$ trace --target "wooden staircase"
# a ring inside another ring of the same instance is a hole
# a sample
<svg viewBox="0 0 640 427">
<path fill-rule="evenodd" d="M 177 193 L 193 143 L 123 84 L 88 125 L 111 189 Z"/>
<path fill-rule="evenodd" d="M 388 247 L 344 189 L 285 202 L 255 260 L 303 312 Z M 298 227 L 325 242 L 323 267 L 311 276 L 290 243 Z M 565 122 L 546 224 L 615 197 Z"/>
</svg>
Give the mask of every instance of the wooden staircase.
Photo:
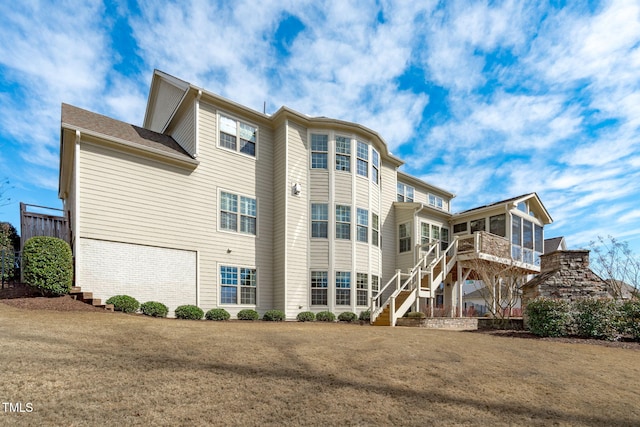
<svg viewBox="0 0 640 427">
<path fill-rule="evenodd" d="M 390 301 L 380 314 L 376 318 L 372 325 L 375 326 L 391 326 L 390 313 Z M 407 298 L 411 295 L 412 291 L 401 291 L 398 295 L 395 301 L 395 309 L 401 306 Z"/>
<path fill-rule="evenodd" d="M 114 306 L 111 304 L 102 304 L 101 300 L 97 298 L 93 298 L 92 292 L 82 292 L 81 287 L 75 286 L 71 288 L 70 294 L 72 298 L 93 306 L 98 308 L 102 308 L 108 311 L 114 312 Z"/>
</svg>

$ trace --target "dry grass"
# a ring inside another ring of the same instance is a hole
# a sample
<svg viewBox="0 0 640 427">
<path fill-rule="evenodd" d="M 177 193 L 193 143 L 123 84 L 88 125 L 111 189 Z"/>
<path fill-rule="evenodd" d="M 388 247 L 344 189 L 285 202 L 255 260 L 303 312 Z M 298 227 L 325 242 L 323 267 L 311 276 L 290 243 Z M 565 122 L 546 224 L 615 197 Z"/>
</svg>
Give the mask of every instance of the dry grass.
<svg viewBox="0 0 640 427">
<path fill-rule="evenodd" d="M 156 319 L 132 315 L 91 312 L 64 312 L 16 309 L 0 302 L 0 366 L 2 370 L 0 401 L 32 403 L 33 413 L 0 413 L 0 424 L 7 425 L 340 425 L 636 425 L 640 422 L 640 355 L 639 351 L 580 344 L 569 344 L 457 332 L 317 323 L 217 322 Z"/>
</svg>

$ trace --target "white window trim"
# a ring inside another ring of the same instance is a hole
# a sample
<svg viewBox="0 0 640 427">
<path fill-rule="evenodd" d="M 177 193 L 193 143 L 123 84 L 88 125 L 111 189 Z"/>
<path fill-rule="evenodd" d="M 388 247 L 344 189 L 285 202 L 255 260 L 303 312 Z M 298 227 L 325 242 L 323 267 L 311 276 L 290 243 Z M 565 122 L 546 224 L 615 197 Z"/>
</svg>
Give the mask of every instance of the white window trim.
<svg viewBox="0 0 640 427">
<path fill-rule="evenodd" d="M 250 237 L 255 238 L 259 237 L 259 226 L 260 204 L 258 197 L 251 195 L 237 192 L 219 187 L 217 190 L 217 231 L 234 235 Z M 221 228 L 221 193 L 224 192 L 238 196 L 238 212 L 237 224 L 238 230 L 234 231 Z M 240 218 L 242 215 L 240 212 L 240 197 L 244 197 L 254 199 L 256 202 L 256 233 L 252 234 L 243 232 L 240 231 Z"/>
<path fill-rule="evenodd" d="M 260 306 L 260 300 L 259 298 L 260 294 L 259 290 L 260 286 L 260 275 L 259 270 L 256 266 L 242 265 L 233 263 L 219 262 L 216 264 L 218 285 L 217 286 L 218 298 L 217 298 L 219 306 L 228 307 L 253 308 Z M 244 304 L 238 303 L 234 304 L 228 303 L 222 303 L 222 285 L 221 266 L 230 267 L 234 267 L 238 269 L 238 284 L 236 285 L 238 290 L 237 296 L 237 300 L 240 300 L 241 296 L 240 271 L 241 268 L 251 269 L 255 270 L 256 284 L 255 288 L 256 290 L 256 304 Z"/>
<path fill-rule="evenodd" d="M 217 133 L 216 136 L 216 147 L 230 153 L 234 153 L 243 157 L 257 160 L 259 156 L 260 127 L 255 124 L 237 117 L 224 111 L 220 110 L 216 114 L 217 119 L 216 128 Z M 221 145 L 220 131 L 221 132 L 220 126 L 221 116 L 237 121 L 236 125 L 237 129 L 241 123 L 254 127 L 256 130 L 255 155 L 253 156 L 240 151 L 240 140 L 239 133 L 236 133 L 236 150 L 230 149 Z"/>
</svg>

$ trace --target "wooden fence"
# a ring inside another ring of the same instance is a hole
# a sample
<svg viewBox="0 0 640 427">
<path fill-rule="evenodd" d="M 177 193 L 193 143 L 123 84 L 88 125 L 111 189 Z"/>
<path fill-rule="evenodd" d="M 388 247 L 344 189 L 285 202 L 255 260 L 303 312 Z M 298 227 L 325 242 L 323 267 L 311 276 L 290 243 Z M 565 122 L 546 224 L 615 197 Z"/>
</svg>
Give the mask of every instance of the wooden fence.
<svg viewBox="0 0 640 427">
<path fill-rule="evenodd" d="M 70 235 L 69 220 L 62 210 L 40 206 L 20 203 L 21 231 L 21 249 L 29 238 L 36 236 L 43 236 L 56 237 L 64 240 L 70 244 Z M 29 208 L 36 208 L 62 212 L 62 215 L 53 215 L 33 212 L 29 212 Z"/>
</svg>

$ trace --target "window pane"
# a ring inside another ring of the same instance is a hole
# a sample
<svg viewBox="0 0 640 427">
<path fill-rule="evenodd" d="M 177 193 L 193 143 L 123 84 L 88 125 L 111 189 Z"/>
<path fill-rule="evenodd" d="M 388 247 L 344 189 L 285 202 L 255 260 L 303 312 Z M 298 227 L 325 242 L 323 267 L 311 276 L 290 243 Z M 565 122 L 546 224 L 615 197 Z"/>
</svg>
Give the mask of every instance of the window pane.
<svg viewBox="0 0 640 427">
<path fill-rule="evenodd" d="M 350 139 L 344 137 L 338 136 L 336 138 L 336 153 L 345 154 L 349 155 L 351 153 L 350 149 L 351 147 L 351 143 Z"/>
<path fill-rule="evenodd" d="M 256 218 L 254 217 L 241 216 L 241 227 L 240 232 L 256 235 Z"/>
<path fill-rule="evenodd" d="M 350 288 L 350 281 L 351 273 L 349 272 L 336 272 L 336 288 Z"/>
<path fill-rule="evenodd" d="M 240 213 L 244 215 L 253 216 L 257 216 L 256 200 L 251 198 L 245 197 L 241 197 L 240 202 Z"/>
<path fill-rule="evenodd" d="M 373 166 L 372 171 L 372 176 L 371 178 L 374 183 L 377 184 L 379 183 L 379 173 L 377 168 Z"/>
<path fill-rule="evenodd" d="M 365 160 L 357 159 L 357 174 L 365 177 L 368 177 L 368 164 Z"/>
<path fill-rule="evenodd" d="M 237 212 L 237 197 L 236 195 L 224 192 L 221 192 L 221 209 L 225 211 L 233 212 Z"/>
<path fill-rule="evenodd" d="M 521 244 L 521 223 L 522 219 L 520 217 L 513 215 L 512 218 L 512 244 L 514 244 L 520 246 Z"/>
<path fill-rule="evenodd" d="M 311 159 L 312 163 L 311 165 L 312 169 L 327 169 L 328 167 L 328 157 L 327 153 L 312 153 L 312 157 Z"/>
<path fill-rule="evenodd" d="M 220 134 L 220 146 L 236 151 L 236 137 L 222 132 Z"/>
<path fill-rule="evenodd" d="M 543 227 L 539 226 L 536 223 L 535 228 L 535 251 L 540 253 L 544 252 L 543 244 L 544 240 L 544 238 Z"/>
<path fill-rule="evenodd" d="M 436 226 L 437 225 L 432 225 L 431 228 L 431 236 L 432 240 L 440 240 L 440 227 Z"/>
<path fill-rule="evenodd" d="M 470 221 L 470 225 L 471 233 L 473 233 L 477 231 L 484 231 L 485 229 L 485 225 L 486 221 L 485 218 Z"/>
<path fill-rule="evenodd" d="M 237 302 L 237 287 L 223 286 L 221 288 L 221 303 L 224 304 L 236 304 Z"/>
<path fill-rule="evenodd" d="M 328 273 L 325 271 L 312 271 L 311 273 L 311 277 L 312 287 L 319 288 L 327 288 L 328 286 Z"/>
<path fill-rule="evenodd" d="M 242 286 L 256 286 L 256 269 L 242 268 L 240 270 L 240 278 L 241 282 L 240 282 Z"/>
<path fill-rule="evenodd" d="M 350 214 L 351 210 L 351 206 L 337 205 L 336 208 L 336 221 L 343 222 L 350 222 L 351 220 L 351 216 Z"/>
<path fill-rule="evenodd" d="M 311 149 L 313 151 L 329 152 L 328 151 L 328 136 L 326 135 L 312 134 Z"/>
<path fill-rule="evenodd" d="M 240 152 L 241 152 L 248 155 L 255 156 L 255 142 L 248 141 L 241 139 L 240 146 Z"/>
<path fill-rule="evenodd" d="M 237 134 L 237 124 L 236 120 L 220 115 L 220 131 L 226 133 L 235 137 Z"/>
<path fill-rule="evenodd" d="M 254 127 L 243 123 L 239 123 L 240 133 L 240 138 L 243 139 L 248 142 L 255 144 L 256 140 L 257 128 Z"/>
<path fill-rule="evenodd" d="M 236 285 L 238 282 L 238 271 L 237 267 L 222 266 L 220 267 L 221 273 L 221 283 L 227 285 Z"/>
<path fill-rule="evenodd" d="M 349 172 L 350 170 L 350 158 L 349 156 L 341 155 L 336 155 L 336 170 Z"/>
<path fill-rule="evenodd" d="M 357 157 L 364 160 L 368 160 L 368 144 L 358 141 L 357 144 Z"/>
<path fill-rule="evenodd" d="M 336 239 L 344 239 L 349 240 L 350 238 L 350 224 L 346 223 L 336 223 Z"/>
<path fill-rule="evenodd" d="M 328 305 L 327 290 L 328 289 L 312 289 L 311 296 L 311 304 L 314 305 Z"/>
<path fill-rule="evenodd" d="M 424 245 L 428 243 L 429 243 L 429 231 L 430 225 L 426 223 L 421 223 L 421 244 Z"/>
<path fill-rule="evenodd" d="M 237 214 L 225 212 L 220 212 L 220 228 L 226 230 L 237 231 Z"/>
<path fill-rule="evenodd" d="M 240 303 L 243 304 L 256 304 L 256 288 L 252 287 L 242 287 L 241 290 L 241 299 Z"/>
<path fill-rule="evenodd" d="M 464 223 L 454 224 L 454 233 L 464 232 L 467 231 L 467 224 L 466 222 Z"/>
<path fill-rule="evenodd" d="M 522 246 L 529 249 L 533 249 L 533 226 L 532 222 L 525 220 L 523 220 L 523 244 Z"/>
<path fill-rule="evenodd" d="M 406 187 L 405 201 L 408 202 L 413 202 L 414 200 L 414 188 L 409 186 Z"/>
<path fill-rule="evenodd" d="M 368 226 L 368 210 L 359 208 L 357 208 L 357 221 L 358 225 L 361 225 Z"/>
<path fill-rule="evenodd" d="M 490 233 L 504 237 L 506 236 L 506 217 L 505 213 L 500 215 L 492 216 L 490 218 Z"/>
<path fill-rule="evenodd" d="M 372 163 L 374 167 L 379 168 L 379 156 L 378 152 L 374 149 L 372 149 Z"/>
<path fill-rule="evenodd" d="M 328 222 L 324 221 L 312 221 L 312 237 L 319 238 L 327 238 L 328 236 Z"/>
<path fill-rule="evenodd" d="M 318 204 L 314 203 L 313 205 L 312 203 L 312 220 L 328 220 L 328 205 L 326 204 Z"/>
</svg>

